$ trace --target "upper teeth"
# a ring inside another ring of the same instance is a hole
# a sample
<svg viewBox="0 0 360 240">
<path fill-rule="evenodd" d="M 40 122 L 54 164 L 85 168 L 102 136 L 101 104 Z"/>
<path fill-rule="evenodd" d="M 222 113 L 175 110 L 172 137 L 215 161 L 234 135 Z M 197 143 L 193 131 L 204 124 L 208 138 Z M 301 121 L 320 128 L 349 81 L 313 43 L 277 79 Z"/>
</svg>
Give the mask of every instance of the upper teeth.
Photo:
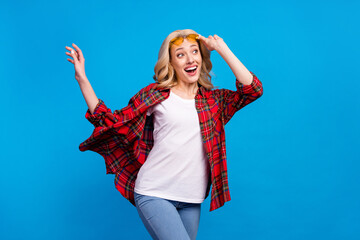
<svg viewBox="0 0 360 240">
<path fill-rule="evenodd" d="M 193 67 L 185 69 L 186 70 L 195 70 L 196 68 L 196 66 Z"/>
</svg>

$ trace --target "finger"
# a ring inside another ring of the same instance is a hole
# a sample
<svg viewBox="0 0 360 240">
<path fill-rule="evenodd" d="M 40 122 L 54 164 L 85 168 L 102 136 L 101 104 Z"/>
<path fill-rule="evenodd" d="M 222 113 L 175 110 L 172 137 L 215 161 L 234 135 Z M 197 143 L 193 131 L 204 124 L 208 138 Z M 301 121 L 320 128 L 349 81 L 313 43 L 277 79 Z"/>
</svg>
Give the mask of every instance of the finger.
<svg viewBox="0 0 360 240">
<path fill-rule="evenodd" d="M 199 40 L 206 42 L 207 40 L 207 38 L 199 34 Z"/>
<path fill-rule="evenodd" d="M 79 55 L 77 51 L 75 49 L 74 53 L 77 59 L 79 60 Z"/>
<path fill-rule="evenodd" d="M 214 36 L 214 40 L 215 38 L 216 40 L 221 38 L 219 36 L 215 34 Z"/>
<path fill-rule="evenodd" d="M 66 46 L 65 48 L 71 52 L 72 50 L 74 52 L 75 56 L 79 56 L 78 55 L 77 51 L 70 47 Z"/>
<path fill-rule="evenodd" d="M 67 60 L 72 63 L 74 64 L 74 61 L 68 58 Z"/>
<path fill-rule="evenodd" d="M 68 52 L 66 52 L 67 55 L 77 60 L 78 60 L 78 56 L 77 58 L 76 53 L 75 51 L 75 57 L 74 54 L 72 54 Z"/>
<path fill-rule="evenodd" d="M 74 44 L 72 44 L 75 49 L 76 49 L 79 54 L 80 58 L 83 58 L 83 54 L 81 50 L 77 45 L 73 43 Z"/>
<path fill-rule="evenodd" d="M 71 50 L 72 50 L 76 51 L 72 48 L 67 46 L 65 48 L 71 52 Z"/>
<path fill-rule="evenodd" d="M 77 56 L 74 50 L 71 50 L 71 54 L 70 52 L 71 56 L 72 58 L 73 56 L 74 62 L 78 62 L 79 61 Z"/>
</svg>

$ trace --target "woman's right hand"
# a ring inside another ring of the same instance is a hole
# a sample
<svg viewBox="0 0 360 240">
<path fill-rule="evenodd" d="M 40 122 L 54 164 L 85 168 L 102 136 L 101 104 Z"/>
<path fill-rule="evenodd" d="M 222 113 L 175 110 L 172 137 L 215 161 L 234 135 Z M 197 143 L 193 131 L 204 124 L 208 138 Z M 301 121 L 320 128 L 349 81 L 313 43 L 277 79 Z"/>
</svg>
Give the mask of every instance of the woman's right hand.
<svg viewBox="0 0 360 240">
<path fill-rule="evenodd" d="M 76 49 L 74 50 L 73 48 L 66 46 L 65 48 L 71 52 L 66 52 L 67 55 L 73 58 L 74 59 L 66 59 L 70 62 L 74 64 L 75 72 L 75 78 L 80 84 L 80 82 L 85 80 L 86 79 L 85 68 L 85 59 L 82 52 L 78 46 L 73 43 L 72 46 Z"/>
</svg>

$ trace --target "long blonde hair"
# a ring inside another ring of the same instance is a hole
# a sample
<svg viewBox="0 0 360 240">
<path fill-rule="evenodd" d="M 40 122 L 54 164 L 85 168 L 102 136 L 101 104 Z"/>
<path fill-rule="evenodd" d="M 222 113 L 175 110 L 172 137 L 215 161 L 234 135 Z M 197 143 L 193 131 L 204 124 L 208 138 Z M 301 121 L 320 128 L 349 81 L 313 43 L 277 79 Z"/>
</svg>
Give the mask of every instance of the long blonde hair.
<svg viewBox="0 0 360 240">
<path fill-rule="evenodd" d="M 197 34 L 196 32 L 190 29 L 183 30 L 177 30 L 169 34 L 163 42 L 159 51 L 158 60 L 154 68 L 155 76 L 154 74 L 153 79 L 158 83 L 158 87 L 165 88 L 169 88 L 173 87 L 177 85 L 177 81 L 175 71 L 170 62 L 170 49 L 169 47 L 171 39 L 181 36 L 185 36 L 189 34 Z M 209 74 L 212 68 L 212 64 L 210 60 L 210 52 L 202 42 L 198 40 L 201 55 L 202 59 L 202 63 L 200 76 L 197 82 L 210 91 L 214 87 L 211 81 L 211 75 Z"/>
</svg>

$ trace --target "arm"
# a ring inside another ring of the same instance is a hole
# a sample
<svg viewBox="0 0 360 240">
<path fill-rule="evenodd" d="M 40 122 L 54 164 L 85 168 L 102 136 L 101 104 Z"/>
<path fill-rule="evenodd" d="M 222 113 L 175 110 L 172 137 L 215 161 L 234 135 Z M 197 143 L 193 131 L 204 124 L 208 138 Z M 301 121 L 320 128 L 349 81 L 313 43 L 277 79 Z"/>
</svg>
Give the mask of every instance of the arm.
<svg viewBox="0 0 360 240">
<path fill-rule="evenodd" d="M 81 91 L 86 102 L 89 110 L 91 114 L 93 114 L 96 106 L 97 105 L 99 101 L 90 83 L 86 77 L 85 75 L 85 79 L 83 79 L 80 81 L 78 81 Z"/>
<path fill-rule="evenodd" d="M 75 78 L 77 81 L 81 89 L 84 98 L 86 102 L 91 113 L 92 115 L 95 109 L 95 108 L 99 101 L 89 81 L 86 76 L 85 71 L 85 59 L 82 52 L 78 46 L 73 43 L 73 46 L 76 50 L 66 46 L 65 48 L 71 52 L 66 52 L 67 55 L 73 58 L 74 59 L 66 59 L 70 62 L 74 64 L 75 72 Z"/>
<path fill-rule="evenodd" d="M 250 85 L 253 79 L 253 76 L 234 54 L 232 52 L 224 42 L 221 44 L 217 50 L 218 54 L 219 53 L 229 66 L 234 74 L 237 80 L 241 82 L 242 84 L 246 85 Z"/>
<path fill-rule="evenodd" d="M 132 118 L 134 111 L 137 111 L 139 106 L 143 104 L 142 100 L 145 93 L 150 91 L 154 87 L 154 83 L 143 88 L 139 91 L 129 100 L 128 105 L 118 110 L 113 111 L 105 105 L 105 104 L 100 98 L 95 105 L 93 112 L 90 111 L 90 107 L 87 111 L 85 115 L 86 119 L 96 127 L 108 127 L 119 121 L 121 122 L 128 119 Z"/>
<path fill-rule="evenodd" d="M 260 80 L 256 76 L 256 75 L 251 72 L 253 80 L 250 85 L 243 85 L 240 81 L 236 80 L 236 91 L 231 90 L 227 89 L 217 89 L 213 90 L 215 96 L 219 104 L 222 118 L 225 125 L 234 115 L 237 111 L 259 98 L 263 92 L 262 84 Z"/>
<path fill-rule="evenodd" d="M 225 124 L 229 121 L 236 112 L 248 104 L 254 101 L 261 96 L 263 92 L 262 83 L 252 72 L 248 71 L 244 65 L 240 61 L 232 52 L 225 43 L 222 38 L 216 35 L 206 38 L 200 35 L 199 39 L 204 42 L 206 46 L 210 51 L 215 50 L 220 54 L 229 66 L 234 74 L 236 78 L 236 91 L 225 89 L 215 89 L 214 94 L 218 101 L 220 106 L 220 110 L 222 115 L 222 118 Z"/>
<path fill-rule="evenodd" d="M 129 163 L 129 159 L 134 159 L 135 155 L 131 155 L 134 149 L 138 149 L 137 153 L 144 157 L 144 153 L 140 153 L 138 141 L 141 128 L 145 126 L 139 123 L 147 118 L 142 113 L 144 112 L 144 103 L 142 100 L 146 95 L 145 91 L 151 88 L 152 84 L 150 87 L 146 87 L 142 89 L 131 98 L 127 106 L 119 110 L 111 111 L 100 98 L 92 114 L 88 108 L 85 117 L 94 125 L 95 129 L 89 138 L 80 144 L 79 149 L 82 151 L 90 150 L 98 153 L 104 157 L 106 165 L 107 173 L 116 173 Z"/>
<path fill-rule="evenodd" d="M 223 40 L 223 39 L 216 35 L 212 36 L 211 35 L 207 38 L 204 37 L 200 35 L 199 39 L 204 42 L 205 45 L 210 51 L 215 50 L 219 53 L 222 58 L 224 59 L 231 69 L 235 76 L 238 81 L 245 85 L 249 85 L 251 84 L 253 79 L 252 75 L 247 69 L 240 61 L 232 52 L 227 45 Z"/>
</svg>

